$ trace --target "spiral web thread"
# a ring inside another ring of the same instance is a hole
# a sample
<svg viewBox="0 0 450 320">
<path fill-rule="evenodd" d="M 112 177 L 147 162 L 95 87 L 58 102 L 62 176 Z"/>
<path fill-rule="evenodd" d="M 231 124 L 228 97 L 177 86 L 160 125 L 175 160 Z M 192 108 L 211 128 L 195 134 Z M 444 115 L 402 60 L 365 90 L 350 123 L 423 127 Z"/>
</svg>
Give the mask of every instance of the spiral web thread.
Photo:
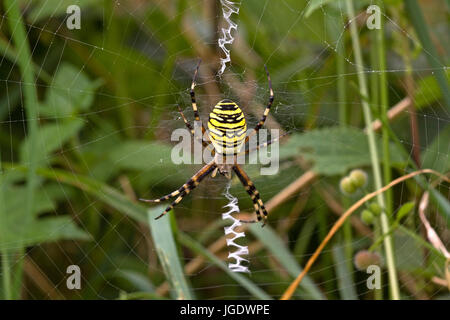
<svg viewBox="0 0 450 320">
<path fill-rule="evenodd" d="M 224 194 L 226 198 L 230 201 L 224 208 L 230 208 L 230 210 L 222 214 L 222 220 L 228 219 L 232 220 L 233 224 L 224 228 L 225 235 L 233 234 L 233 238 L 227 238 L 226 241 L 228 247 L 233 246 L 238 249 L 237 250 L 228 254 L 228 259 L 235 259 L 236 263 L 229 263 L 228 266 L 229 269 L 234 272 L 250 272 L 247 266 L 240 265 L 243 261 L 247 262 L 249 261 L 241 256 L 244 255 L 248 255 L 248 247 L 239 245 L 235 243 L 235 240 L 239 238 L 245 237 L 245 232 L 236 232 L 234 228 L 241 226 L 241 222 L 237 219 L 232 216 L 232 213 L 239 213 L 240 210 L 237 204 L 239 199 L 230 194 L 229 190 L 231 185 L 231 181 L 227 186 Z"/>
<path fill-rule="evenodd" d="M 225 58 L 220 58 L 221 64 L 221 68 L 218 73 L 219 76 L 222 75 L 226 67 L 226 63 L 231 61 L 230 54 L 230 50 L 225 46 L 234 42 L 234 38 L 231 34 L 232 29 L 237 30 L 237 24 L 232 21 L 230 17 L 234 13 L 239 15 L 239 4 L 233 2 L 228 0 L 221 0 L 223 16 L 225 20 L 228 25 L 228 28 L 222 28 L 222 36 L 218 40 L 218 45 L 222 50 L 225 54 Z"/>
</svg>

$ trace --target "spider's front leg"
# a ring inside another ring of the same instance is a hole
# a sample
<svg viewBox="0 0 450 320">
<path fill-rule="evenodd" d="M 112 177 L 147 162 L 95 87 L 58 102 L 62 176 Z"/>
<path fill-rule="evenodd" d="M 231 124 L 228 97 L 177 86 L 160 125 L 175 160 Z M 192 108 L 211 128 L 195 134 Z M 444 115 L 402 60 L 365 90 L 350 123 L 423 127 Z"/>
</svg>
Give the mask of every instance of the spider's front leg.
<svg viewBox="0 0 450 320">
<path fill-rule="evenodd" d="M 247 136 L 245 142 L 247 143 L 252 135 L 256 134 L 259 130 L 264 124 L 266 120 L 272 106 L 274 99 L 274 92 L 273 92 L 271 79 L 266 65 L 264 65 L 267 76 L 269 88 L 269 101 L 262 116 L 260 120 L 257 124 L 252 132 L 248 135 Z"/>
<path fill-rule="evenodd" d="M 156 219 L 160 218 L 176 206 L 183 199 L 185 195 L 189 194 L 192 190 L 198 186 L 202 180 L 212 172 L 216 167 L 214 160 L 206 165 L 193 176 L 184 184 L 177 190 L 158 199 L 151 200 L 147 199 L 138 199 L 145 202 L 153 202 L 158 203 L 169 199 L 178 196 L 165 210 L 162 214 L 155 218 Z"/>
<path fill-rule="evenodd" d="M 267 219 L 268 212 L 265 207 L 263 202 L 260 197 L 259 192 L 256 188 L 254 184 L 250 179 L 243 169 L 237 164 L 232 167 L 241 182 L 244 186 L 247 192 L 250 196 L 253 202 L 253 203 L 257 217 L 257 220 L 243 221 L 241 222 L 247 222 L 251 223 L 258 222 L 264 219 L 262 226 L 263 228 L 265 224 Z M 260 216 L 262 211 L 262 217 Z"/>
</svg>

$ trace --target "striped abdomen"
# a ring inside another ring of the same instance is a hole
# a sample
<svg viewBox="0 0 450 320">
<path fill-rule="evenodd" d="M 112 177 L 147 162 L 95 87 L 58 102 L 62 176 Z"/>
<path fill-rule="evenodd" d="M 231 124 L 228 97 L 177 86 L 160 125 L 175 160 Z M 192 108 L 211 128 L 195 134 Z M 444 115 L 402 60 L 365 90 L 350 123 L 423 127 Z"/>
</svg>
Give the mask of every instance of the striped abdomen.
<svg viewBox="0 0 450 320">
<path fill-rule="evenodd" d="M 230 100 L 226 99 L 218 103 L 210 114 L 208 124 L 209 134 L 211 141 L 215 148 L 217 153 L 227 155 L 233 155 L 238 154 L 243 145 L 245 139 L 247 127 L 245 118 L 243 113 L 236 103 Z"/>
</svg>

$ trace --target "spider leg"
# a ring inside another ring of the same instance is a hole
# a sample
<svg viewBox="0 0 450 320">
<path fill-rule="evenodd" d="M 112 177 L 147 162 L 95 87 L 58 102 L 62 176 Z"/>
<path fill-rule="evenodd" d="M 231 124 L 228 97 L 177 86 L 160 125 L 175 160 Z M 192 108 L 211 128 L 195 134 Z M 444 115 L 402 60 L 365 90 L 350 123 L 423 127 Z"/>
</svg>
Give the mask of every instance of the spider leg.
<svg viewBox="0 0 450 320">
<path fill-rule="evenodd" d="M 155 220 L 159 219 L 172 209 L 180 202 L 181 202 L 183 198 L 186 194 L 187 193 L 183 192 L 176 198 L 176 200 L 172 202 L 172 204 L 167 207 L 164 212 L 155 218 Z"/>
<path fill-rule="evenodd" d="M 264 219 L 263 226 L 264 226 L 267 219 L 268 214 L 263 202 L 260 197 L 259 192 L 256 188 L 253 183 L 245 172 L 238 164 L 233 166 L 233 169 L 253 201 L 253 203 L 257 217 L 257 221 L 253 220 L 249 221 L 241 221 L 244 222 L 256 222 L 262 220 L 261 215 L 261 211 Z"/>
<path fill-rule="evenodd" d="M 190 123 L 188 121 L 181 109 L 179 105 L 178 108 L 178 110 L 187 128 L 190 132 L 193 137 L 196 138 L 194 129 Z M 215 151 L 212 145 L 211 146 L 211 142 L 204 141 L 203 138 L 201 139 L 197 139 L 198 141 L 202 143 L 203 146 L 211 151 L 214 156 Z"/>
<path fill-rule="evenodd" d="M 200 121 L 200 118 L 196 102 L 195 93 L 194 88 L 195 90 L 196 83 L 196 79 L 201 61 L 200 59 L 195 70 L 191 86 L 190 90 L 190 94 L 191 98 L 192 106 L 194 114 L 195 121 Z M 204 135 L 205 131 L 206 131 L 202 123 L 202 135 Z"/>
<path fill-rule="evenodd" d="M 282 135 L 275 139 L 273 139 L 265 143 L 261 144 L 257 146 L 253 149 L 249 149 L 242 151 L 239 154 L 238 152 L 238 156 L 243 154 L 247 154 L 254 151 L 265 148 L 266 147 L 279 140 L 283 137 L 287 135 L 289 133 L 283 133 Z"/>
<path fill-rule="evenodd" d="M 177 190 L 167 195 L 155 200 L 140 199 L 141 201 L 150 202 L 154 202 L 158 203 L 162 201 L 167 200 L 176 196 L 178 196 L 174 202 L 169 206 L 166 209 L 161 215 L 156 218 L 157 219 L 164 215 L 180 202 L 184 197 L 185 195 L 189 194 L 192 190 L 198 186 L 203 179 L 207 176 L 216 168 L 216 164 L 214 162 L 210 162 L 210 163 L 206 165 L 200 170 L 182 186 Z"/>
<path fill-rule="evenodd" d="M 245 142 L 248 142 L 249 138 L 253 135 L 257 133 L 259 130 L 264 124 L 269 113 L 274 100 L 274 93 L 272 87 L 271 79 L 266 65 L 264 65 L 268 80 L 269 90 L 269 101 L 266 107 L 262 117 L 254 129 L 246 138 Z"/>
</svg>

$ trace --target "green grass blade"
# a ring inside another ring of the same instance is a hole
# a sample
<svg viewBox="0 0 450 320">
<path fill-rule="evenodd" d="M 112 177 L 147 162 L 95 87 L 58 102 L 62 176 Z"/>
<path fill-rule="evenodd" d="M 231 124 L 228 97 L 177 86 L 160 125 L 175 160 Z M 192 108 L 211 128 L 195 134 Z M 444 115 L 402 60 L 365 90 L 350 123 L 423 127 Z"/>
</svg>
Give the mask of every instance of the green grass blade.
<svg viewBox="0 0 450 320">
<path fill-rule="evenodd" d="M 140 222 L 147 223 L 152 219 L 144 206 L 131 201 L 114 188 L 110 187 L 103 183 L 82 175 L 78 175 L 62 170 L 41 168 L 36 172 L 41 176 L 67 184 L 74 186 L 91 194 L 97 197 L 105 203 Z M 205 257 L 210 261 L 226 272 L 229 276 L 238 282 L 257 298 L 264 299 L 271 299 L 271 297 L 253 283 L 243 276 L 237 273 L 231 272 L 225 263 L 212 254 L 199 243 L 181 232 L 177 232 L 177 236 L 180 243 Z M 6 166 L 10 169 L 25 171 L 28 169 L 23 166 L 11 166 Z M 153 217 L 160 213 L 161 209 L 158 211 L 151 210 L 151 216 Z M 158 225 L 158 228 L 162 228 L 162 225 Z"/>
<path fill-rule="evenodd" d="M 339 245 L 335 245 L 332 250 L 334 262 L 334 266 L 336 270 L 339 291 L 342 299 L 345 300 L 357 300 L 358 298 L 354 284 L 351 276 L 351 272 L 348 267 L 348 262 L 343 247 Z"/>
<path fill-rule="evenodd" d="M 17 54 L 16 50 L 12 47 L 8 41 L 0 37 L 0 54 L 3 58 L 4 57 L 13 62 L 15 62 L 17 58 Z M 33 62 L 31 62 L 33 67 L 34 72 L 36 76 L 39 76 L 39 78 L 47 83 L 51 83 L 51 76 L 37 64 Z"/>
<path fill-rule="evenodd" d="M 2 298 L 8 300 L 12 298 L 11 285 L 11 267 L 9 259 L 9 254 L 8 250 L 0 248 L 0 258 L 2 263 L 1 268 L 2 287 L 3 289 L 2 294 Z M 6 212 L 4 203 L 4 191 L 6 184 L 3 180 L 3 172 L 1 160 L 1 148 L 0 151 L 0 244 L 4 240 L 2 239 L 5 232 L 4 228 L 6 225 Z"/>
<path fill-rule="evenodd" d="M 201 255 L 211 262 L 215 264 L 245 288 L 253 295 L 257 298 L 267 300 L 273 299 L 255 284 L 240 273 L 233 272 L 228 268 L 226 264 L 193 239 L 184 233 L 179 231 L 178 236 L 181 242 L 196 253 Z"/>
<path fill-rule="evenodd" d="M 25 201 L 25 205 L 27 209 L 27 215 L 23 223 L 26 224 L 30 223 L 33 218 L 33 208 L 35 197 L 35 192 L 38 182 L 36 173 L 37 163 L 33 156 L 37 147 L 36 143 L 38 138 L 38 121 L 39 117 L 38 106 L 38 100 L 34 77 L 33 66 L 31 63 L 32 59 L 27 37 L 25 26 L 23 22 L 19 6 L 19 2 L 15 0 L 5 0 L 4 5 L 5 12 L 7 13 L 10 32 L 13 43 L 17 50 L 16 61 L 21 74 L 22 86 L 24 97 L 24 105 L 26 113 L 27 127 L 27 135 L 30 141 L 29 157 L 26 161 L 30 167 L 27 177 L 27 195 Z M 22 279 L 23 263 L 23 258 L 17 262 L 14 273 L 17 280 L 13 289 L 15 298 L 20 297 L 20 287 Z M 19 255 L 23 253 L 23 249 L 19 249 Z"/>
<path fill-rule="evenodd" d="M 192 293 L 184 276 L 184 272 L 179 257 L 169 216 L 166 216 L 161 219 L 155 220 L 155 216 L 164 210 L 164 208 L 160 206 L 152 208 L 148 212 L 148 220 L 154 245 L 155 245 L 157 254 L 171 288 L 171 294 L 172 298 L 180 300 L 189 300 L 194 298 Z M 173 212 L 169 212 L 168 214 L 173 214 Z"/>
<path fill-rule="evenodd" d="M 424 17 L 420 7 L 416 0 L 404 0 L 404 5 L 407 13 L 412 23 L 420 41 L 423 47 L 426 51 L 426 56 L 429 63 L 434 70 L 433 74 L 434 74 L 441 90 L 444 101 L 448 108 L 450 108 L 450 91 L 446 74 L 445 73 L 445 65 L 440 60 L 439 56 L 435 47 L 431 40 L 428 28 Z"/>
<path fill-rule="evenodd" d="M 264 245 L 288 272 L 291 276 L 295 278 L 301 273 L 302 269 L 279 237 L 269 225 L 263 228 L 260 225 L 252 224 L 249 229 Z M 303 290 L 302 294 L 309 299 L 326 299 L 321 292 L 311 279 L 310 277 L 306 276 L 299 287 Z"/>
</svg>

